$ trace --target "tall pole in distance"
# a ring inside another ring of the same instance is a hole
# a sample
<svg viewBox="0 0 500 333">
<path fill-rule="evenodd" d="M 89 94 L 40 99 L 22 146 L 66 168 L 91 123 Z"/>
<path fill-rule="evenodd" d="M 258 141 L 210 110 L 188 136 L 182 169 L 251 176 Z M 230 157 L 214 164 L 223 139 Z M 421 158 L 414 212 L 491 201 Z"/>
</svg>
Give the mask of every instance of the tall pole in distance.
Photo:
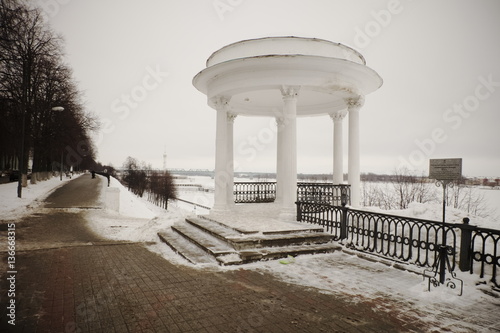
<svg viewBox="0 0 500 333">
<path fill-rule="evenodd" d="M 60 179 L 62 182 L 63 165 L 63 150 L 61 150 L 61 155 L 60 172 Z M 51 110 L 55 112 L 60 112 L 64 111 L 64 108 L 60 106 L 56 106 L 58 107 L 53 107 Z M 62 134 L 60 134 L 61 136 L 62 138 Z"/>
</svg>

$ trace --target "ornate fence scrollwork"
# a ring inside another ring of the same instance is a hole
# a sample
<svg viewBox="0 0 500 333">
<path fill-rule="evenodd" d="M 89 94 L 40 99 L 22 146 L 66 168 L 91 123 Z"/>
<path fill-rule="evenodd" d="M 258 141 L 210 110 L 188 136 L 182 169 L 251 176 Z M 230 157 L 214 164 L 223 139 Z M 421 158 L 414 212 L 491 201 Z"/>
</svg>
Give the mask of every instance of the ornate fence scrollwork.
<svg viewBox="0 0 500 333">
<path fill-rule="evenodd" d="M 481 278 L 489 277 L 491 281 L 496 287 L 500 287 L 497 277 L 500 266 L 500 230 L 481 228 L 468 225 L 468 219 L 464 219 L 464 223 L 447 223 L 379 213 L 365 211 L 332 205 L 328 203 L 297 201 L 297 220 L 320 225 L 334 235 L 335 239 L 352 248 L 362 251 L 374 253 L 387 258 L 411 263 L 426 268 L 432 267 L 437 264 L 443 236 L 445 240 L 448 261 L 449 271 L 456 270 L 457 264 L 461 271 L 466 271 L 476 274 Z M 452 279 L 445 283 L 457 285 L 452 274 Z M 346 227 L 346 232 L 342 234 L 342 227 Z"/>
<path fill-rule="evenodd" d="M 350 203 L 350 185 L 336 185 L 328 183 L 305 183 L 299 182 L 297 185 L 297 200 L 302 201 L 322 203 L 329 203 L 337 206 L 341 205 L 342 200 L 348 204 Z M 274 202 L 276 197 L 276 182 L 234 182 L 234 189 L 235 203 L 251 203 Z"/>
<path fill-rule="evenodd" d="M 297 221 L 320 225 L 342 243 L 357 250 L 369 252 L 391 259 L 407 262 L 426 268 L 432 267 L 438 264 L 440 249 L 446 244 L 446 255 L 449 272 L 455 271 L 457 265 L 463 271 L 478 274 L 480 278 L 490 277 L 490 281 L 500 289 L 497 277 L 500 266 L 500 230 L 475 227 L 468 224 L 469 220 L 465 218 L 463 223 L 447 223 L 352 209 L 346 206 L 350 200 L 350 186 L 319 183 L 298 183 L 297 192 Z M 251 203 L 274 202 L 276 195 L 276 182 L 237 182 L 234 187 L 235 203 Z M 450 280 L 445 283 L 456 283 Z M 428 283 L 433 283 L 431 278 Z"/>
<path fill-rule="evenodd" d="M 235 203 L 259 203 L 274 202 L 276 197 L 276 182 L 234 182 L 234 191 Z"/>
<path fill-rule="evenodd" d="M 321 183 L 311 183 L 299 182 L 297 185 L 297 201 L 301 202 L 305 202 L 326 203 L 331 204 L 335 206 L 341 206 L 342 200 L 345 200 L 346 204 L 350 204 L 350 185 L 341 184 Z"/>
<path fill-rule="evenodd" d="M 477 228 L 472 229 L 472 234 L 470 246 L 470 272 L 472 273 L 477 270 L 481 279 L 487 275 L 492 276 L 492 280 L 498 288 L 500 285 L 500 281 L 497 281 L 497 276 L 500 265 L 500 231 L 494 229 L 481 228 Z M 478 262 L 479 266 L 474 270 L 474 262 Z"/>
</svg>

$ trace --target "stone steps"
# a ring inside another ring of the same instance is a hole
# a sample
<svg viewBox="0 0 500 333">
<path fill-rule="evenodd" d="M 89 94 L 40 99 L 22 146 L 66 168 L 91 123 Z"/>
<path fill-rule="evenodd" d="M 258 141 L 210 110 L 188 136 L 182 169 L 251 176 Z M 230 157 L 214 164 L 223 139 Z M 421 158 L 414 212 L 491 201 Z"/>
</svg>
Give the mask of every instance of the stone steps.
<svg viewBox="0 0 500 333">
<path fill-rule="evenodd" d="M 243 234 L 234 229 L 207 219 L 195 217 L 186 218 L 186 222 L 218 238 L 223 241 L 232 245 L 235 249 L 240 250 L 251 248 L 271 247 L 278 246 L 300 245 L 306 243 L 326 243 L 331 241 L 333 237 L 329 234 L 325 234 L 323 228 L 310 228 L 293 230 L 266 232 L 259 234 L 253 232 L 250 234 Z"/>
<path fill-rule="evenodd" d="M 214 264 L 218 263 L 216 259 L 185 239 L 181 237 L 172 230 L 168 230 L 166 231 L 158 232 L 158 235 L 161 241 L 168 245 L 174 252 L 189 262 L 193 264 Z"/>
<path fill-rule="evenodd" d="M 217 233 L 221 233 L 226 234 L 229 236 L 235 236 L 255 234 L 259 232 L 255 230 L 248 230 L 230 226 L 227 225 L 218 221 L 205 216 L 197 216 L 195 217 L 190 217 L 185 219 L 192 224 L 196 224 L 199 228 L 206 228 L 212 230 Z"/>
<path fill-rule="evenodd" d="M 257 249 L 254 251 L 247 250 L 245 251 L 240 251 L 239 254 L 243 262 L 250 262 L 262 260 L 271 260 L 283 258 L 290 256 L 294 257 L 300 255 L 310 254 L 325 253 L 330 253 L 341 249 L 341 246 L 336 244 L 330 243 L 320 244 L 299 245 L 283 247 L 276 247 Z"/>
<path fill-rule="evenodd" d="M 206 252 L 216 257 L 221 255 L 231 254 L 237 252 L 229 244 L 215 237 L 210 234 L 203 231 L 188 223 L 184 223 L 180 224 L 176 224 L 172 226 L 172 229 L 180 235 L 200 248 Z"/>
<path fill-rule="evenodd" d="M 161 240 L 166 243 L 177 253 L 192 263 L 211 263 L 216 262 L 222 265 L 229 265 L 242 264 L 262 260 L 270 260 L 305 254 L 324 253 L 337 251 L 341 247 L 332 242 L 333 236 L 324 232 L 321 228 L 311 228 L 288 230 L 283 230 L 279 232 L 262 233 L 252 232 L 242 233 L 229 226 L 210 219 L 199 217 L 188 217 L 185 221 L 181 221 L 173 225 L 170 230 L 158 233 Z M 207 259 L 207 254 L 211 259 Z"/>
</svg>

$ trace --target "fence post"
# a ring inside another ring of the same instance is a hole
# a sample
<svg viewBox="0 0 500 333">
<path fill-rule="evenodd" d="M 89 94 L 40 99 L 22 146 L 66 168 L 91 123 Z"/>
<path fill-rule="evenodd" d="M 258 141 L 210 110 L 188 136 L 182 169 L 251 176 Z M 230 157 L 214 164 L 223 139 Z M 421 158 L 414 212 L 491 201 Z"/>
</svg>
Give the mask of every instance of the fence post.
<svg viewBox="0 0 500 333">
<path fill-rule="evenodd" d="M 296 204 L 297 208 L 296 219 L 299 223 L 302 219 L 302 215 L 301 217 L 302 214 L 301 207 L 301 202 L 297 201 Z"/>
<path fill-rule="evenodd" d="M 346 239 L 347 237 L 347 216 L 348 208 L 346 207 L 346 203 L 343 199 L 342 204 L 341 212 L 342 210 L 342 212 L 340 224 L 340 239 Z"/>
<path fill-rule="evenodd" d="M 460 248 L 459 269 L 462 271 L 468 271 L 471 269 L 472 261 L 472 246 L 471 242 L 472 236 L 472 231 L 477 227 L 469 225 L 470 218 L 465 217 L 463 220 L 464 225 L 460 227 L 461 231 L 461 243 Z"/>
<path fill-rule="evenodd" d="M 347 210 L 348 210 L 345 206 L 341 208 L 342 214 L 341 218 L 340 231 L 340 239 L 346 239 L 347 237 Z"/>
<path fill-rule="evenodd" d="M 345 188 L 341 188 L 341 208 L 342 214 L 340 224 L 340 239 L 346 239 L 347 237 L 347 215 L 348 209 L 346 206 L 348 202 L 348 197 Z"/>
</svg>

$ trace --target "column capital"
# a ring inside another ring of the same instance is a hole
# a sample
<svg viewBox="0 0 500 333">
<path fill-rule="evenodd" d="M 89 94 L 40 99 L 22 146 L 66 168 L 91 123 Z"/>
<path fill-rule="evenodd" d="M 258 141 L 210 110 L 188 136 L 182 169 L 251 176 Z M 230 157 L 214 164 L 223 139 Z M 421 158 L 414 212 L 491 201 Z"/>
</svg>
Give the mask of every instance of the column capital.
<svg viewBox="0 0 500 333">
<path fill-rule="evenodd" d="M 345 101 L 347 105 L 348 110 L 350 111 L 354 109 L 358 109 L 359 110 L 364 104 L 365 99 L 364 96 L 360 95 L 359 96 L 345 99 Z"/>
<path fill-rule="evenodd" d="M 285 124 L 285 120 L 283 116 L 277 116 L 276 118 L 275 116 L 276 123 L 278 127 L 281 127 Z"/>
<path fill-rule="evenodd" d="M 229 123 L 233 124 L 235 119 L 236 119 L 237 115 L 237 114 L 230 112 L 228 112 L 227 115 L 227 119 Z"/>
<path fill-rule="evenodd" d="M 334 122 L 338 121 L 342 121 L 343 119 L 347 114 L 347 110 L 341 110 L 329 114 L 331 118 Z"/>
<path fill-rule="evenodd" d="M 281 93 L 284 100 L 288 99 L 297 98 L 300 90 L 300 86 L 286 86 L 284 85 L 280 87 L 280 89 Z"/>
<path fill-rule="evenodd" d="M 229 103 L 231 99 L 231 97 L 229 96 L 218 95 L 213 97 L 210 100 L 212 104 L 215 108 L 217 110 L 228 110 L 229 108 Z"/>
</svg>

